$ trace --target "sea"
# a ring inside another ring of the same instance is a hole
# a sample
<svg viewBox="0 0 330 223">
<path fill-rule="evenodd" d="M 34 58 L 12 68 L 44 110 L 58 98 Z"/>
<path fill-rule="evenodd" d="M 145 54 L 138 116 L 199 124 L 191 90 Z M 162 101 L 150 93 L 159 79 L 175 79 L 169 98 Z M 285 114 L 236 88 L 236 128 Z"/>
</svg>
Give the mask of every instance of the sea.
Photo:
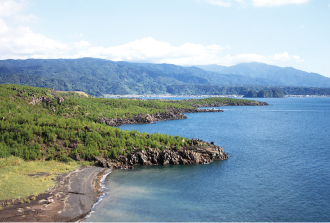
<svg viewBox="0 0 330 223">
<path fill-rule="evenodd" d="M 209 142 L 213 141 L 217 145 L 222 146 L 225 152 L 229 154 L 229 159 L 201 165 L 136 166 L 133 170 L 113 170 L 106 178 L 103 183 L 105 194 L 85 221 L 90 222 L 165 222 L 317 222 L 330 222 L 330 97 L 301 98 L 263 98 L 258 100 L 267 102 L 270 106 L 233 106 L 219 107 L 225 112 L 221 113 L 199 113 L 185 114 L 189 118 L 181 120 L 160 121 L 155 124 L 126 125 L 119 127 L 123 130 L 136 130 L 149 133 L 161 133 L 199 139 Z"/>
</svg>

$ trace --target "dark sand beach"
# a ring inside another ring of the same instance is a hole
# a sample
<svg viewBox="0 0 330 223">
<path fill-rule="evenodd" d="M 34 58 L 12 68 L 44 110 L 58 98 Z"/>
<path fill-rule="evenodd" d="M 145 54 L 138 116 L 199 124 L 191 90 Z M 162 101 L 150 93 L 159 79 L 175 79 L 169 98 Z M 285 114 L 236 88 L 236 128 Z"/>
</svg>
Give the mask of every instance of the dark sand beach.
<svg viewBox="0 0 330 223">
<path fill-rule="evenodd" d="M 57 184 L 54 188 L 44 193 L 37 196 L 35 200 L 31 200 L 31 203 L 13 204 L 12 206 L 3 208 L 0 213 L 0 221 L 11 222 L 17 221 L 20 222 L 52 222 L 77 221 L 85 217 L 91 210 L 93 206 L 102 192 L 100 190 L 101 177 L 106 173 L 107 169 L 99 167 L 80 167 L 74 171 L 60 175 L 56 178 Z"/>
</svg>

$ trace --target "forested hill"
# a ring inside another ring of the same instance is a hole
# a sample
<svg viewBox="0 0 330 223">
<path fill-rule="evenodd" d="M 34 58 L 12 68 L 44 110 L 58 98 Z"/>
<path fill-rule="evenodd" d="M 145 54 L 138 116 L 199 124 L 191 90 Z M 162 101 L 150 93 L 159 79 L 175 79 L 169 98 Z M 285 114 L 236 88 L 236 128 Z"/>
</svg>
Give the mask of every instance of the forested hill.
<svg viewBox="0 0 330 223">
<path fill-rule="evenodd" d="M 155 64 L 139 63 L 117 62 L 102 59 L 86 58 L 79 59 L 39 59 L 17 60 L 0 60 L 0 84 L 16 84 L 40 87 L 54 88 L 55 90 L 76 91 L 82 91 L 94 96 L 102 96 L 106 94 L 124 95 L 131 94 L 161 94 L 184 95 L 224 95 L 235 94 L 244 95 L 251 90 L 262 90 L 266 88 L 274 88 L 274 86 L 288 86 L 285 83 L 268 77 L 253 76 L 249 76 L 242 74 L 230 74 L 208 71 L 195 67 L 185 67 L 168 64 Z M 291 87 L 286 87 L 282 89 L 285 94 L 294 92 Z M 308 89 L 297 89 L 298 94 L 303 94 Z M 299 83 L 287 82 L 293 84 L 289 86 L 306 86 Z M 317 94 L 323 94 L 324 90 L 311 91 Z M 310 82 L 313 86 L 317 81 Z M 326 81 L 321 81 L 323 85 L 327 83 Z"/>
<path fill-rule="evenodd" d="M 139 64 L 123 62 L 115 62 L 107 60 L 90 58 L 83 58 L 81 59 L 60 59 L 44 60 L 40 59 L 18 60 L 6 60 L 0 61 L 0 84 L 9 83 L 33 86 L 38 87 L 51 87 L 57 90 L 78 90 L 83 91 L 91 95 L 100 96 L 104 94 L 115 94 L 119 95 L 132 94 L 217 94 L 220 90 L 226 92 L 227 90 L 222 86 L 241 86 L 245 84 L 254 85 L 266 85 L 273 84 L 272 82 L 255 78 L 249 78 L 238 75 L 233 75 L 217 74 L 194 67 L 190 68 L 167 64 Z M 217 76 L 216 82 L 210 77 Z M 231 93 L 232 89 L 228 91 Z M 245 89 L 243 93 L 247 92 Z"/>
<path fill-rule="evenodd" d="M 321 75 L 316 73 L 310 73 L 290 67 L 279 67 L 262 63 L 252 62 L 250 63 L 243 63 L 228 67 L 219 65 L 202 65 L 198 67 L 208 71 L 231 74 L 240 75 L 247 77 L 258 78 L 262 78 L 273 82 L 278 86 L 302 86 L 309 87 L 330 88 L 330 78 Z"/>
<path fill-rule="evenodd" d="M 115 121 L 122 120 L 132 120 L 138 123 L 150 123 L 158 117 L 162 120 L 171 119 L 186 118 L 180 111 L 196 112 L 198 106 L 217 105 L 264 105 L 264 103 L 241 99 L 219 98 L 200 99 L 179 101 L 155 100 L 110 99 L 87 97 L 82 94 L 56 92 L 50 89 L 6 84 L 0 86 L 0 158 L 7 157 L 13 155 L 28 160 L 40 159 L 69 161 L 73 159 L 80 160 L 94 160 L 98 157 L 109 158 L 115 158 L 119 155 L 126 155 L 136 149 L 152 148 L 157 150 L 172 149 L 178 150 L 191 144 L 191 139 L 184 138 L 179 136 L 175 137 L 161 134 L 154 134 L 140 133 L 136 131 L 124 131 L 110 126 Z M 220 110 L 210 110 L 210 112 L 220 112 Z M 204 145 L 200 141 L 199 146 Z"/>
</svg>

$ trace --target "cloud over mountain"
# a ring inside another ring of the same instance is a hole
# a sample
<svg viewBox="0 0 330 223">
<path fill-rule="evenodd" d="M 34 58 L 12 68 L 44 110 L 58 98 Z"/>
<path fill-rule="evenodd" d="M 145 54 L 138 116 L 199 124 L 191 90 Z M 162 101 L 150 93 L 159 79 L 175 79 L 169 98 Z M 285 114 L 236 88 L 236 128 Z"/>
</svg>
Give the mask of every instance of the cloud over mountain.
<svg viewBox="0 0 330 223">
<path fill-rule="evenodd" d="M 222 46 L 217 44 L 206 45 L 188 42 L 178 46 L 175 46 L 168 42 L 157 40 L 151 37 L 142 38 L 122 44 L 108 47 L 91 45 L 89 41 L 82 39 L 84 34 L 67 34 L 80 41 L 65 43 L 48 37 L 40 33 L 34 32 L 26 23 L 34 21 L 38 18 L 32 14 L 26 14 L 29 4 L 28 0 L 13 1 L 15 0 L 0 0 L 0 59 L 21 59 L 36 58 L 45 59 L 68 58 L 92 57 L 120 61 L 159 63 L 165 63 L 185 65 L 219 64 L 228 66 L 244 62 L 262 62 L 272 64 L 278 64 L 284 62 L 302 62 L 303 60 L 297 55 L 291 55 L 287 52 L 279 53 L 277 52 L 272 55 L 264 55 L 252 53 L 242 54 L 232 54 L 230 46 L 226 45 Z M 231 4 L 232 0 L 204 0 L 208 3 L 224 6 Z M 302 2 L 308 0 L 280 0 L 283 4 L 289 2 Z M 257 4 L 266 3 L 270 1 L 253 0 Z M 233 0 L 237 3 L 242 4 L 245 0 Z M 16 23 L 10 23 L 9 20 L 16 21 Z M 21 20 L 26 21 L 16 25 Z"/>
</svg>

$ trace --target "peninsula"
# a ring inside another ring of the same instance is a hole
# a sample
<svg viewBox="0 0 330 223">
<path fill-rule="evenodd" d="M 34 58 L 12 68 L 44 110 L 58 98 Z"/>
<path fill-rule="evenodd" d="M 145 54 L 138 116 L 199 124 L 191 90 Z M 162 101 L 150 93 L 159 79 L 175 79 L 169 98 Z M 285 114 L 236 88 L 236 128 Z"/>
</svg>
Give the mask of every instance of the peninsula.
<svg viewBox="0 0 330 223">
<path fill-rule="evenodd" d="M 0 149 L 0 175 L 6 180 L 0 183 L 0 216 L 2 221 L 75 221 L 87 215 L 100 194 L 100 182 L 107 169 L 101 167 L 114 169 L 119 168 L 131 169 L 136 165 L 198 164 L 208 163 L 217 160 L 223 160 L 228 158 L 222 147 L 197 139 L 190 139 L 179 136 L 171 136 L 157 133 L 150 134 L 133 131 L 126 131 L 111 127 L 132 123 L 153 123 L 157 121 L 188 118 L 183 113 L 204 112 L 224 112 L 213 107 L 226 106 L 260 106 L 268 104 L 249 100 L 226 98 L 214 98 L 179 100 L 172 101 L 168 100 L 116 99 L 95 98 L 91 96 L 72 92 L 57 92 L 51 89 L 6 84 L 0 86 Z M 32 194 L 28 191 L 18 196 L 17 191 L 7 189 L 13 184 L 22 185 L 18 188 L 31 187 L 23 185 L 30 180 L 36 185 L 41 185 L 38 192 Z M 23 182 L 13 182 L 9 175 L 11 171 L 17 173 L 29 165 L 35 165 L 22 175 L 29 178 Z M 49 166 L 66 165 L 64 173 L 54 169 L 46 170 Z M 36 182 L 49 182 L 55 184 L 55 180 L 57 186 L 49 188 L 50 183 L 44 186 Z M 47 166 L 43 169 L 35 169 L 41 165 Z M 201 110 L 200 107 L 212 107 Z"/>
</svg>

